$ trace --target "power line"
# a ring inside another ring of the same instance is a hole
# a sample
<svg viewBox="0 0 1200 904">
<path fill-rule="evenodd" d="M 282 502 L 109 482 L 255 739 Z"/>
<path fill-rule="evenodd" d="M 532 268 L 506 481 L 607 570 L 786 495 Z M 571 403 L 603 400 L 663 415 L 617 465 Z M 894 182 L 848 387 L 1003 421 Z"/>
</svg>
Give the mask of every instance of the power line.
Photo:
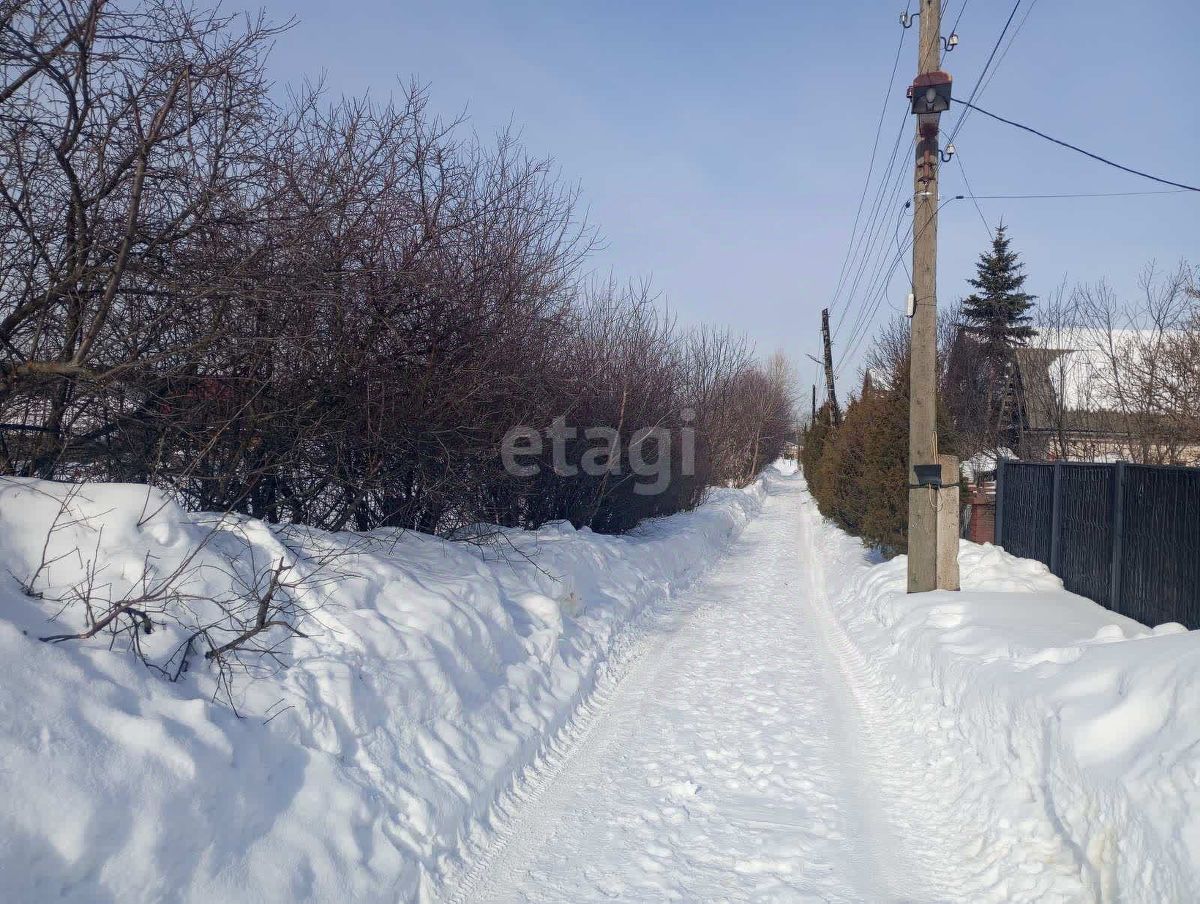
<svg viewBox="0 0 1200 904">
<path fill-rule="evenodd" d="M 891 260 L 891 264 L 886 274 L 867 298 L 870 303 L 869 313 L 862 321 L 860 326 L 854 333 L 839 357 L 835 372 L 839 377 L 845 365 L 857 351 L 862 342 L 867 338 L 869 328 L 888 291 L 897 268 L 911 249 L 918 236 L 924 234 L 934 220 L 931 216 L 919 230 L 913 230 L 913 235 Z M 940 211 L 950 202 L 963 199 L 964 195 L 956 195 L 942 201 L 936 210 Z M 908 205 L 907 202 L 900 212 L 901 216 Z"/>
<path fill-rule="evenodd" d="M 847 298 L 847 305 L 858 296 L 860 287 L 873 285 L 886 261 L 886 235 L 887 211 L 892 209 L 903 190 L 903 168 L 896 170 L 896 176 L 889 189 L 884 187 L 871 233 L 851 291 Z M 854 324 L 855 329 L 862 314 L 861 303 Z"/>
<path fill-rule="evenodd" d="M 994 237 L 994 232 L 980 206 L 977 198 L 970 183 L 960 154 L 956 152 L 955 157 L 967 189 L 968 195 L 972 200 L 974 206 L 984 226 L 990 237 Z"/>
<path fill-rule="evenodd" d="M 975 88 L 972 92 L 971 99 L 981 98 L 986 91 L 1025 25 L 1038 0 L 1031 0 L 1016 28 L 1009 37 L 994 65 L 989 70 L 987 65 L 981 72 Z M 989 236 L 994 236 L 993 230 L 978 201 L 965 170 L 965 166 L 960 155 L 956 154 L 956 161 L 967 190 L 967 196 L 971 198 L 974 207 Z M 957 120 L 950 137 L 951 144 L 965 123 L 971 111 L 969 107 Z M 1012 20 L 1012 16 L 1020 4 L 1018 0 L 997 41 L 997 46 L 1002 42 Z M 960 12 L 960 17 L 969 0 L 964 0 L 963 8 Z"/>
<path fill-rule="evenodd" d="M 964 0 L 953 25 L 950 31 L 950 35 L 956 33 L 958 25 L 966 8 L 969 4 L 970 0 Z"/>
<path fill-rule="evenodd" d="M 1021 4 L 1022 0 L 1016 0 L 1003 29 L 996 41 L 986 62 L 977 79 L 969 97 L 969 101 L 974 101 L 987 74 L 993 60 Z M 966 113 L 958 119 L 947 143 L 953 143 L 966 118 Z M 965 105 L 970 109 L 970 102 Z"/>
<path fill-rule="evenodd" d="M 989 194 L 967 195 L 968 198 L 977 198 L 982 200 L 993 199 L 1064 199 L 1087 198 L 1127 197 L 1140 196 L 1169 195 L 1186 194 L 1189 190 L 1188 188 L 1146 191 L 1085 193 L 1052 193 L 1030 194 Z"/>
<path fill-rule="evenodd" d="M 903 250 L 900 242 L 899 233 L 899 228 L 903 213 L 910 205 L 912 201 L 906 201 L 900 216 L 897 217 L 897 221 L 893 231 L 897 253 L 903 255 Z M 910 285 L 912 282 L 912 274 L 907 265 L 901 256 L 901 262 L 908 278 Z M 909 230 L 911 233 L 911 224 Z"/>
<path fill-rule="evenodd" d="M 1062 140 L 1055 138 L 1029 126 L 1010 120 L 990 112 L 967 101 L 952 100 L 961 103 L 969 109 L 975 110 L 995 120 L 1028 132 L 1056 144 L 1075 151 L 1103 163 L 1126 172 L 1183 190 L 1200 192 L 1200 187 L 1190 185 L 1166 179 L 1126 166 Z"/>
<path fill-rule="evenodd" d="M 880 241 L 874 254 L 874 261 L 870 275 L 864 284 L 864 293 L 861 298 L 857 314 L 851 328 L 849 337 L 845 343 L 846 347 L 852 346 L 869 325 L 874 312 L 870 309 L 870 301 L 874 296 L 877 285 L 889 263 L 890 253 L 886 240 L 886 226 L 887 218 L 886 213 L 879 220 L 880 230 L 877 235 Z M 890 210 L 898 201 L 902 186 L 898 185 L 897 190 L 892 193 L 885 210 Z M 903 213 L 903 209 L 897 214 L 897 226 Z"/>
<path fill-rule="evenodd" d="M 887 199 L 885 203 L 879 207 L 870 239 L 850 294 L 847 298 L 847 309 L 843 313 L 848 312 L 850 300 L 857 296 L 860 285 L 873 287 L 887 264 L 888 258 L 886 235 L 887 211 L 893 209 L 904 189 L 904 170 L 901 168 L 896 171 L 896 177 L 880 196 L 880 201 Z M 860 300 L 856 316 L 850 330 L 851 342 L 858 334 L 862 327 L 864 319 L 869 317 L 867 306 L 870 297 L 869 293 Z M 870 268 L 870 274 L 864 284 L 862 279 Z"/>
<path fill-rule="evenodd" d="M 846 277 L 865 200 L 872 179 L 883 122 L 887 111 L 902 52 L 906 30 L 902 29 L 878 121 L 867 174 L 860 197 L 838 280 L 831 301 L 830 308 L 836 307 Z"/>
<path fill-rule="evenodd" d="M 1021 20 L 1017 25 L 987 78 L 981 86 L 977 99 L 981 99 L 995 75 L 1004 61 L 1039 0 L 1031 0 Z"/>
<path fill-rule="evenodd" d="M 870 282 L 871 289 L 864 295 L 856 318 L 849 335 L 844 344 L 835 370 L 840 374 L 846 361 L 852 357 L 868 330 L 877 310 L 878 304 L 872 302 L 877 296 L 880 283 L 889 284 L 897 266 L 906 249 L 899 250 L 896 256 L 892 256 L 884 245 L 884 254 L 880 257 L 878 266 Z M 903 215 L 903 207 L 897 216 L 897 227 Z"/>
<path fill-rule="evenodd" d="M 845 365 L 853 356 L 869 334 L 870 327 L 887 292 L 897 268 L 903 261 L 906 254 L 910 252 L 916 237 L 910 236 L 903 247 L 899 247 L 894 257 L 888 252 L 880 260 L 881 266 L 872 278 L 871 289 L 864 298 L 863 305 L 854 328 L 841 353 L 836 370 L 840 374 Z M 909 200 L 900 210 L 897 217 L 897 228 L 906 209 L 912 204 Z M 922 234 L 928 226 L 928 221 L 921 230 Z M 886 272 L 882 271 L 886 265 Z"/>
<path fill-rule="evenodd" d="M 853 272 L 854 276 L 847 292 L 842 300 L 843 306 L 834 330 L 834 339 L 839 334 L 841 327 L 850 308 L 865 270 L 872 257 L 872 249 L 876 242 L 879 228 L 881 224 L 880 215 L 885 208 L 881 207 L 889 192 L 895 193 L 890 186 L 902 176 L 903 170 L 896 167 L 910 115 L 905 107 L 891 153 L 888 165 L 880 177 L 866 227 L 863 232 L 859 234 L 852 253 L 852 259 L 858 262 L 847 269 L 847 278 Z"/>
</svg>

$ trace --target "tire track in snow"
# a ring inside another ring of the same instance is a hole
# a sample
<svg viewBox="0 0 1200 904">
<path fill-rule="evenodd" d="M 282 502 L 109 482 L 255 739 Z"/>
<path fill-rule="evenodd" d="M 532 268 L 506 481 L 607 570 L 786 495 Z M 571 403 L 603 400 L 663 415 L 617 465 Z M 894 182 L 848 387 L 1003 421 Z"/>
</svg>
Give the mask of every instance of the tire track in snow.
<svg viewBox="0 0 1200 904">
<path fill-rule="evenodd" d="M 681 610 L 672 598 L 640 620 L 627 631 L 625 643 L 598 679 L 593 690 L 538 757 L 519 774 L 512 788 L 500 797 L 490 810 L 486 823 L 492 827 L 490 833 L 483 829 L 463 856 L 469 868 L 447 880 L 448 893 L 443 892 L 444 904 L 468 904 L 489 899 L 479 897 L 482 888 L 495 882 L 496 875 L 505 873 L 505 864 L 516 860 L 532 846 L 536 839 L 529 826 L 538 824 L 537 816 L 545 807 L 546 798 L 562 775 L 582 758 L 598 756 L 607 745 L 589 746 L 613 706 L 634 678 L 647 663 L 647 654 L 654 645 L 648 622 L 679 616 Z"/>
<path fill-rule="evenodd" d="M 493 810 L 490 826 L 447 900 L 455 904 L 539 901 L 579 904 L 588 900 L 799 901 L 941 904 L 945 902 L 1093 901 L 1068 850 L 1013 775 L 984 765 L 955 727 L 954 715 L 926 690 L 905 687 L 884 659 L 867 658 L 860 639 L 843 624 L 825 567 L 841 576 L 862 566 L 841 557 L 799 477 L 777 481 L 762 510 L 714 570 L 687 593 L 647 614 L 574 718 Z"/>
<path fill-rule="evenodd" d="M 484 819 L 476 821 L 440 883 L 422 895 L 422 902 L 448 904 L 474 904 L 482 887 L 494 881 L 496 873 L 503 873 L 503 863 L 514 861 L 519 855 L 513 848 L 527 849 L 532 839 L 528 826 L 535 824 L 548 793 L 568 768 L 581 758 L 596 759 L 599 750 L 588 747 L 603 720 L 626 687 L 637 680 L 647 681 L 659 664 L 647 655 L 663 645 L 672 630 L 697 607 L 688 604 L 692 590 L 705 580 L 710 569 L 701 570 L 688 584 L 648 607 L 622 630 L 591 688 L 562 726 L 489 807 Z M 760 509 L 740 531 L 730 537 L 728 549 L 738 543 L 748 527 L 763 516 Z"/>
<path fill-rule="evenodd" d="M 837 662 L 872 755 L 867 762 L 895 832 L 921 841 L 913 847 L 914 864 L 892 876 L 898 900 L 930 901 L 930 893 L 945 901 L 1000 902 L 1098 902 L 1098 894 L 1084 878 L 1068 844 L 1009 775 L 985 765 L 955 725 L 953 714 L 927 691 L 901 686 L 886 665 L 869 661 L 834 611 L 825 568 L 830 551 L 823 548 L 821 532 L 835 530 L 824 523 L 806 489 L 802 515 L 802 547 L 807 553 L 811 584 L 810 608 L 833 662 Z"/>
<path fill-rule="evenodd" d="M 667 637 L 643 645 L 636 660 L 572 729 L 565 748 L 537 770 L 496 840 L 458 887 L 451 901 L 579 901 L 588 899 L 657 900 L 670 894 L 689 900 L 785 900 L 886 901 L 888 897 L 877 854 L 896 860 L 898 842 L 872 816 L 870 789 L 861 789 L 859 757 L 844 755 L 856 739 L 844 717 L 844 704 L 829 691 L 829 665 L 819 654 L 804 610 L 790 599 L 804 582 L 792 559 L 796 521 L 795 481 L 778 481 L 775 494 L 719 567 L 672 612 Z M 596 847 L 605 848 L 594 867 L 580 864 Z"/>
</svg>

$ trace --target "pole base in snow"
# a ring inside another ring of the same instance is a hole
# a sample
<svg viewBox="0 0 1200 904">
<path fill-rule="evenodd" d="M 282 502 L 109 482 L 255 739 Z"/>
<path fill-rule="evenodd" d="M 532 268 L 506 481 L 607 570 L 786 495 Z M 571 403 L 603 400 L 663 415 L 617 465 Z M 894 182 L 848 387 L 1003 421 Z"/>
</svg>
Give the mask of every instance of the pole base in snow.
<svg viewBox="0 0 1200 904">
<path fill-rule="evenodd" d="M 960 581 L 958 557 L 960 532 L 960 486 L 959 459 L 950 455 L 939 455 L 939 463 L 942 469 L 942 486 L 937 492 L 937 589 L 956 591 L 960 590 Z"/>
</svg>

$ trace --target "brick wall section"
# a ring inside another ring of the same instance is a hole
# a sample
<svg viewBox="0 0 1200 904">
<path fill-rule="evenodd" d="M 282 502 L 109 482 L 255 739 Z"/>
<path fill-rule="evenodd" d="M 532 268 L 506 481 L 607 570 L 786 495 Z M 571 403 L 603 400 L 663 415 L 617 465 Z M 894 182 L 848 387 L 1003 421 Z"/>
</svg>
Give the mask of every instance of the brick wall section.
<svg viewBox="0 0 1200 904">
<path fill-rule="evenodd" d="M 995 482 L 988 482 L 980 486 L 969 484 L 966 500 L 969 510 L 966 538 L 976 543 L 995 543 Z"/>
</svg>

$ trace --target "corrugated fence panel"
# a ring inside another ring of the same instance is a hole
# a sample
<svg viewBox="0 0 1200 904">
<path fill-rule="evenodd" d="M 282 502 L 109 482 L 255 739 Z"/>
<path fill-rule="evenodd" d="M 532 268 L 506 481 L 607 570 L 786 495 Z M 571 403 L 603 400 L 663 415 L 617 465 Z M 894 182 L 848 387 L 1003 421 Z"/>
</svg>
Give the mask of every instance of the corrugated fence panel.
<svg viewBox="0 0 1200 904">
<path fill-rule="evenodd" d="M 1003 535 L 999 544 L 1016 556 L 1037 559 L 1049 565 L 1051 544 L 1053 477 L 1053 465 L 1039 463 L 1005 462 Z"/>
<path fill-rule="evenodd" d="M 1121 587 L 1117 610 L 1149 625 L 1170 621 L 1179 622 L 1191 628 L 1200 627 L 1200 470 L 1194 469 L 1127 465 L 1126 469 Z"/>
<path fill-rule="evenodd" d="M 1003 482 L 1003 518 L 1001 543 L 1010 553 L 1052 564 L 1067 588 L 1150 626 L 1175 621 L 1193 629 L 1200 628 L 1200 469 L 1162 466 L 1062 463 L 1059 467 L 1058 509 L 1056 513 L 1053 463 L 1005 462 Z M 1116 481 L 1123 473 L 1120 536 L 1114 538 Z M 1057 521 L 1057 547 L 1052 551 Z M 1114 581 L 1120 585 L 1113 600 Z"/>
<path fill-rule="evenodd" d="M 1058 573 L 1067 589 L 1105 605 L 1109 604 L 1112 565 L 1113 469 L 1109 464 L 1063 464 L 1061 471 L 1059 530 Z"/>
</svg>

